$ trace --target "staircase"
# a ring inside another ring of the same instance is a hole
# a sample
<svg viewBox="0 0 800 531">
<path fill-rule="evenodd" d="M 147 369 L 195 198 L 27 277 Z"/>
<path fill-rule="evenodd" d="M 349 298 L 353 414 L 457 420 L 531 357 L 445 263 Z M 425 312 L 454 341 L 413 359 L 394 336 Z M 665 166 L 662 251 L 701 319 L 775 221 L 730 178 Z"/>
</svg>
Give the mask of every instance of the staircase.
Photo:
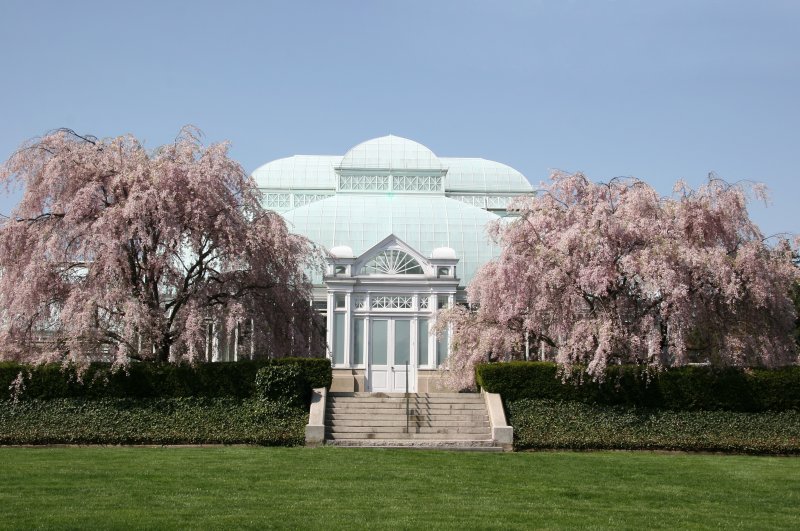
<svg viewBox="0 0 800 531">
<path fill-rule="evenodd" d="M 492 440 L 492 432 L 484 398 L 479 393 L 443 393 L 409 394 L 407 403 L 406 395 L 401 393 L 328 393 L 325 415 L 325 444 L 337 446 L 431 448 L 494 451 L 503 451 L 501 447 Z"/>
</svg>

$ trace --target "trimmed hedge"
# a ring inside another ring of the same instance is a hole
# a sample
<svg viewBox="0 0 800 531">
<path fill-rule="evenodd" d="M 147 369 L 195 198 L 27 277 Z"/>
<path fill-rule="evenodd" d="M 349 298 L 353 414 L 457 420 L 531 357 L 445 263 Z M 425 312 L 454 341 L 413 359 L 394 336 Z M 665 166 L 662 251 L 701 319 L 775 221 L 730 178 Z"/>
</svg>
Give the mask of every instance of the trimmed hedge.
<svg viewBox="0 0 800 531">
<path fill-rule="evenodd" d="M 68 398 L 64 399 L 13 401 L 0 401 L 0 445 L 33 444 L 245 444 L 290 446 L 304 444 L 304 428 L 309 414 L 302 408 L 256 399 L 239 399 L 231 397 L 213 398 L 157 398 L 117 399 L 105 398 L 89 400 Z"/>
<path fill-rule="evenodd" d="M 143 398 L 224 397 L 247 398 L 254 396 L 257 371 L 263 367 L 289 365 L 299 367 L 308 390 L 319 387 L 330 387 L 332 376 L 330 361 L 326 359 L 308 358 L 281 358 L 273 360 L 186 364 L 131 363 L 127 369 L 113 372 L 109 364 L 99 363 L 90 364 L 79 383 L 74 368 L 54 364 L 30 366 L 13 363 L 0 363 L 0 399 L 12 396 L 10 386 L 21 371 L 26 375 L 24 383 L 25 388 L 19 398 L 23 400 L 67 398 Z"/>
<path fill-rule="evenodd" d="M 515 449 L 649 449 L 696 451 L 713 451 L 766 454 L 800 454 L 800 411 L 789 411 L 750 413 L 727 411 L 676 411 L 616 406 L 603 406 L 571 401 L 522 399 L 508 404 L 509 420 L 514 429 Z"/>
<path fill-rule="evenodd" d="M 264 366 L 257 371 L 255 383 L 256 391 L 256 397 L 266 400 L 281 401 L 288 404 L 301 405 L 309 402 L 311 390 L 301 369 L 296 365 L 287 365 Z"/>
<path fill-rule="evenodd" d="M 476 382 L 486 391 L 499 393 L 507 403 L 526 398 L 576 401 L 595 404 L 636 406 L 677 410 L 724 410 L 748 412 L 767 411 L 800 410 L 800 365 L 775 369 L 759 369 L 718 368 L 703 366 L 688 366 L 668 369 L 660 373 L 648 375 L 645 369 L 637 366 L 609 366 L 603 384 L 582 380 L 579 373 L 565 382 L 559 377 L 557 364 L 546 362 L 511 362 L 479 365 L 476 369 Z"/>
</svg>

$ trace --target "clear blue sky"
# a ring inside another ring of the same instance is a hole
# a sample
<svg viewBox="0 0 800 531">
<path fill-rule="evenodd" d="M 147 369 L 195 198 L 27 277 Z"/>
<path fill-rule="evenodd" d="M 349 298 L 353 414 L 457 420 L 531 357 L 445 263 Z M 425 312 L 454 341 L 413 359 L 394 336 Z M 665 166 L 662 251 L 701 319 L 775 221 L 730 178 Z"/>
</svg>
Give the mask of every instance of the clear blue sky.
<svg viewBox="0 0 800 531">
<path fill-rule="evenodd" d="M 666 194 L 678 177 L 699 185 L 711 169 L 730 181 L 750 179 L 767 183 L 774 197 L 771 207 L 753 206 L 751 211 L 765 232 L 800 232 L 800 1 L 532 1 L 518 2 L 424 1 L 148 2 L 2 0 L 0 4 L 0 158 L 6 159 L 22 141 L 61 126 L 101 137 L 131 132 L 152 147 L 170 141 L 183 124 L 197 124 L 211 141 L 230 139 L 233 155 L 249 171 L 273 159 L 294 154 L 341 154 L 363 140 L 390 133 L 418 140 L 441 156 L 480 156 L 512 165 L 537 184 L 552 168 L 583 171 L 594 181 L 627 174 L 644 179 Z M 8 213 L 17 199 L 12 196 L 0 200 L 0 212 Z"/>
</svg>

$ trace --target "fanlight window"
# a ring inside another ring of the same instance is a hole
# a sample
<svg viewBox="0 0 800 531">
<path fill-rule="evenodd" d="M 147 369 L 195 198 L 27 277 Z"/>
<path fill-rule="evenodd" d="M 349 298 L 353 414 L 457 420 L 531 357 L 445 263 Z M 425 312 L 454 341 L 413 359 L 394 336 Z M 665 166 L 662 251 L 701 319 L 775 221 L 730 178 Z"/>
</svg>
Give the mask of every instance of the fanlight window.
<svg viewBox="0 0 800 531">
<path fill-rule="evenodd" d="M 392 275 L 415 274 L 424 274 L 423 270 L 420 264 L 408 254 L 402 251 L 396 250 L 384 250 L 373 257 L 363 268 L 362 273 L 368 275 Z"/>
</svg>

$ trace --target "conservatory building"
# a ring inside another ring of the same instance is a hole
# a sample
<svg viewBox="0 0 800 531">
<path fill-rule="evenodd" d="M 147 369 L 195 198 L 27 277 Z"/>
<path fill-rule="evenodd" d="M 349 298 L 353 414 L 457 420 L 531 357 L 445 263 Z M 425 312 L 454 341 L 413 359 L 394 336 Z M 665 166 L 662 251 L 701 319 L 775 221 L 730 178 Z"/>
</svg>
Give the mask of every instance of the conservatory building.
<svg viewBox="0 0 800 531">
<path fill-rule="evenodd" d="M 416 142 L 395 136 L 387 136 L 360 143 L 342 156 L 294 156 L 277 160 L 261 166 L 252 174 L 262 192 L 265 207 L 281 213 L 292 232 L 305 236 L 329 252 L 326 272 L 314 278 L 314 304 L 326 317 L 329 352 L 334 368 L 333 391 L 426 392 L 437 390 L 438 368 L 446 359 L 449 347 L 448 334 L 432 334 L 436 311 L 465 300 L 465 288 L 478 269 L 500 252 L 487 237 L 486 225 L 507 215 L 506 207 L 512 198 L 533 191 L 524 175 L 504 164 L 479 158 L 437 157 L 430 149 Z"/>
</svg>

